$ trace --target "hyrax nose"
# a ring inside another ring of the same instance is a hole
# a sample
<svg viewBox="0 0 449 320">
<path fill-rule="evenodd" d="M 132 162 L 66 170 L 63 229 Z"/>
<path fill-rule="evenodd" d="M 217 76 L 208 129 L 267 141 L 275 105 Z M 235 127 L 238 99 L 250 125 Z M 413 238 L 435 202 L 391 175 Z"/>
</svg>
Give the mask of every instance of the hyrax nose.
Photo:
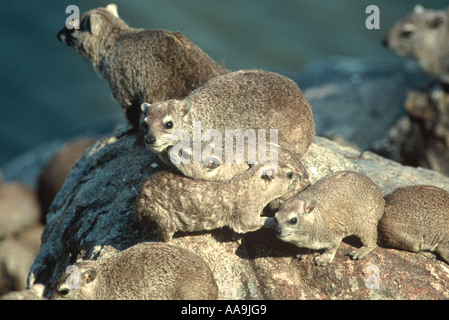
<svg viewBox="0 0 449 320">
<path fill-rule="evenodd" d="M 147 135 L 145 140 L 148 145 L 154 145 L 156 143 L 156 139 L 155 137 L 151 135 Z"/>
<path fill-rule="evenodd" d="M 275 231 L 275 235 L 277 236 L 281 235 L 282 231 L 282 230 L 278 223 L 277 222 L 276 220 Z"/>
<path fill-rule="evenodd" d="M 382 41 L 382 45 L 387 48 L 388 48 L 389 44 L 388 38 L 386 36 Z"/>
</svg>

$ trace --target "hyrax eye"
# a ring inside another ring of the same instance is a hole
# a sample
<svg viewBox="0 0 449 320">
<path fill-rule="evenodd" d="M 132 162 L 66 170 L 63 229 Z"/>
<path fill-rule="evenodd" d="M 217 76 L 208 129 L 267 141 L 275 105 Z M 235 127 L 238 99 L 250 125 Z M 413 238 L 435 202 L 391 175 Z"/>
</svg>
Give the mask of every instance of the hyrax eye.
<svg viewBox="0 0 449 320">
<path fill-rule="evenodd" d="M 293 177 L 293 172 L 289 172 L 287 175 L 288 180 L 289 179 L 292 179 Z"/>
<path fill-rule="evenodd" d="M 403 30 L 400 35 L 402 39 L 403 38 L 406 39 L 411 37 L 413 33 L 411 32 L 413 31 L 407 30 Z"/>
<path fill-rule="evenodd" d="M 289 220 L 289 222 L 291 225 L 295 225 L 297 222 L 297 218 L 293 218 Z"/>
<path fill-rule="evenodd" d="M 172 121 L 169 121 L 164 124 L 164 129 L 172 129 L 174 125 Z"/>
<path fill-rule="evenodd" d="M 64 296 L 68 295 L 69 293 L 69 289 L 63 289 L 58 291 L 59 295 Z"/>
</svg>

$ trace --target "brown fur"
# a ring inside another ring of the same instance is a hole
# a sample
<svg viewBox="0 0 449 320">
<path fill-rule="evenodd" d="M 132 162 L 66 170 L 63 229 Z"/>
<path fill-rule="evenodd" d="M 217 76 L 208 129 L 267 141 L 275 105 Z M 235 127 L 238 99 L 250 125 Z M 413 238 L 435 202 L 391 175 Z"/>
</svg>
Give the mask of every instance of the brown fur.
<svg viewBox="0 0 449 320">
<path fill-rule="evenodd" d="M 386 204 L 384 216 L 380 221 L 378 226 L 379 234 L 379 245 L 399 249 L 415 252 L 437 252 L 449 264 L 449 193 L 442 189 L 436 187 L 419 185 L 400 188 L 385 196 Z"/>
<path fill-rule="evenodd" d="M 90 59 L 98 72 L 109 84 L 114 97 L 121 105 L 130 124 L 137 130 L 141 112 L 140 106 L 144 101 L 152 103 L 169 99 L 182 98 L 215 76 L 226 73 L 228 71 L 212 59 L 197 46 L 180 33 L 161 30 L 147 30 L 130 28 L 124 21 L 119 18 L 115 5 L 110 5 L 105 8 L 98 8 L 83 13 L 80 18 L 80 30 L 63 28 L 58 34 L 58 39 L 70 47 L 77 53 L 86 58 Z"/>
<path fill-rule="evenodd" d="M 145 121 L 148 125 L 148 132 L 146 138 L 147 143 L 152 151 L 159 155 L 164 162 L 171 163 L 167 153 L 184 140 L 178 136 L 178 129 L 186 133 L 187 137 L 194 143 L 200 139 L 194 129 L 194 121 L 201 121 L 201 138 L 206 140 L 204 144 L 211 143 L 222 150 L 221 163 L 229 163 L 225 157 L 225 144 L 226 130 L 240 129 L 243 135 L 250 129 L 254 129 L 255 133 L 259 133 L 258 129 L 265 129 L 268 142 L 271 129 L 278 130 L 278 143 L 280 148 L 296 153 L 300 159 L 305 156 L 315 135 L 315 129 L 311 107 L 294 81 L 279 74 L 260 70 L 241 70 L 214 78 L 182 100 L 171 100 L 154 104 L 143 104 L 142 108 L 146 115 Z M 218 137 L 213 136 L 211 141 L 205 134 L 205 130 L 215 129 Z M 241 158 L 249 163 L 247 152 Z M 258 153 L 256 157 L 260 158 L 264 154 Z"/>
<path fill-rule="evenodd" d="M 156 243 L 141 243 L 125 250 L 114 256 L 93 261 L 84 261 L 75 264 L 79 271 L 79 289 L 71 289 L 75 283 L 66 284 L 66 280 L 72 275 L 66 272 L 59 280 L 57 286 L 50 299 L 89 300 L 143 300 L 214 299 L 218 299 L 218 288 L 211 270 L 207 263 L 199 256 L 185 249 L 170 244 Z"/>
<path fill-rule="evenodd" d="M 96 140 L 92 138 L 81 138 L 73 141 L 62 147 L 51 159 L 41 173 L 38 179 L 37 192 L 42 207 L 43 217 L 42 222 L 45 223 L 45 216 L 57 193 L 58 193 L 76 161 L 83 155 L 86 151 Z"/>
<path fill-rule="evenodd" d="M 170 241 L 176 231 L 197 231 L 217 229 L 226 226 L 239 233 L 251 232 L 259 229 L 269 222 L 269 218 L 260 216 L 265 206 L 272 201 L 292 191 L 300 185 L 308 185 L 308 180 L 303 181 L 301 176 L 289 165 L 280 164 L 275 172 L 269 164 L 255 166 L 230 180 L 221 182 L 193 180 L 181 175 L 164 171 L 156 173 L 148 178 L 141 189 L 137 201 L 137 214 L 139 222 L 143 225 L 156 225 L 159 236 L 163 241 Z"/>
<path fill-rule="evenodd" d="M 317 265 L 324 266 L 332 262 L 343 238 L 352 235 L 358 236 L 364 246 L 349 253 L 353 259 L 360 259 L 377 247 L 377 224 L 383 213 L 385 203 L 380 190 L 369 178 L 362 174 L 351 171 L 340 171 L 328 175 L 294 197 L 283 203 L 275 216 L 276 224 L 276 234 L 281 240 L 292 243 L 301 248 L 317 250 L 324 249 L 324 253 L 316 257 L 315 261 Z M 306 255 L 299 255 L 300 259 Z"/>
<path fill-rule="evenodd" d="M 437 78 L 442 83 L 449 84 L 449 10 L 439 10 L 425 9 L 420 6 L 416 6 L 414 12 L 398 22 L 396 24 L 384 40 L 384 44 L 392 50 L 402 56 L 407 56 L 415 60 L 426 73 Z"/>
<path fill-rule="evenodd" d="M 1 172 L 0 173 L 0 239 L 12 234 L 22 231 L 26 228 L 38 223 L 41 218 L 41 208 L 37 197 L 33 190 L 30 187 L 19 182 L 2 183 Z"/>
</svg>

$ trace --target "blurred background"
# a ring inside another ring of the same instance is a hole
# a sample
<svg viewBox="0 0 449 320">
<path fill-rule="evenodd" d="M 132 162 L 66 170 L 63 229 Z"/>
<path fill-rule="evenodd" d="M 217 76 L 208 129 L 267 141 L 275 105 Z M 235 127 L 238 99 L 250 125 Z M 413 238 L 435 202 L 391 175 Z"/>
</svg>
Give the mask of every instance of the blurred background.
<svg viewBox="0 0 449 320">
<path fill-rule="evenodd" d="M 382 57 L 402 59 L 380 45 L 381 40 L 391 28 L 395 21 L 410 12 L 416 3 L 409 0 L 341 0 L 337 1 L 319 0 L 228 0 L 224 1 L 198 0 L 158 0 L 116 0 L 120 17 L 132 27 L 151 29 L 165 29 L 182 32 L 213 58 L 229 69 L 260 68 L 281 73 L 288 76 L 298 74 L 308 64 L 315 60 L 333 56 Z M 120 106 L 113 100 L 107 83 L 98 77 L 91 64 L 57 41 L 56 34 L 63 27 L 68 14 L 64 13 L 67 6 L 73 4 L 79 6 L 81 13 L 90 9 L 106 5 L 112 1 L 88 0 L 77 1 L 19 0 L 17 1 L 0 1 L 0 167 L 14 157 L 34 147 L 56 139 L 64 139 L 100 128 L 112 119 L 124 120 Z M 366 6 L 376 4 L 380 9 L 380 30 L 366 30 Z M 448 5 L 447 0 L 422 0 L 421 4 L 426 7 L 440 9 Z"/>
</svg>

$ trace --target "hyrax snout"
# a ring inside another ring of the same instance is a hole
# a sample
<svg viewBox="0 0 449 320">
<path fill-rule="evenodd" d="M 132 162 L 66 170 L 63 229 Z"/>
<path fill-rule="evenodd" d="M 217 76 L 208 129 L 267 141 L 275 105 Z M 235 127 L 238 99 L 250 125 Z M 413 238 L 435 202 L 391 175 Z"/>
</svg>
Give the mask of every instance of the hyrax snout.
<svg viewBox="0 0 449 320">
<path fill-rule="evenodd" d="M 449 48 L 447 44 L 449 40 L 449 9 L 443 10 L 424 9 L 421 5 L 417 5 L 413 12 L 395 24 L 395 25 L 383 41 L 383 45 L 402 56 L 407 56 L 415 60 L 424 71 L 430 75 L 435 77 L 443 83 L 449 83 Z"/>
<path fill-rule="evenodd" d="M 266 226 L 272 227 L 272 219 L 261 216 L 262 211 L 270 202 L 283 196 L 294 190 L 302 190 L 309 184 L 308 179 L 302 177 L 294 167 L 289 164 L 278 163 L 276 170 L 271 164 L 257 165 L 227 181 L 220 182 L 195 180 L 175 173 L 164 171 L 151 175 L 145 182 L 139 193 L 136 206 L 138 221 L 145 226 L 155 226 L 162 241 L 170 241 L 176 231 L 186 232 L 218 229 L 226 226 L 238 233 L 244 233 L 254 231 Z"/>
<path fill-rule="evenodd" d="M 276 144 L 298 155 L 300 159 L 307 153 L 315 134 L 315 129 L 311 107 L 301 91 L 293 80 L 276 73 L 259 70 L 242 70 L 215 77 L 183 99 L 175 99 L 153 104 L 144 103 L 142 108 L 146 116 L 145 121 L 148 126 L 146 141 L 151 150 L 160 156 L 163 161 L 170 164 L 168 152 L 184 144 L 189 148 L 202 143 L 199 152 L 189 152 L 203 161 L 211 155 L 215 156 L 220 155 L 220 163 L 228 163 L 226 156 L 229 149 L 231 157 L 237 153 L 237 145 L 246 143 L 247 148 L 270 143 Z M 245 162 L 254 162 L 266 155 L 257 148 L 254 155 L 246 148 L 240 153 Z M 256 158 L 250 160 L 250 154 Z M 239 163 L 235 160 L 231 163 Z"/>
<path fill-rule="evenodd" d="M 316 257 L 315 261 L 317 265 L 324 266 L 332 262 L 343 238 L 352 235 L 358 236 L 364 246 L 348 253 L 354 259 L 360 259 L 377 247 L 377 224 L 383 213 L 385 201 L 379 188 L 365 175 L 351 171 L 340 171 L 328 175 L 295 196 L 282 204 L 275 216 L 276 225 L 275 232 L 279 239 L 296 245 L 301 248 L 316 250 L 324 249 L 324 253 Z M 303 258 L 307 255 L 298 255 L 298 258 Z"/>
<path fill-rule="evenodd" d="M 385 212 L 379 223 L 378 229 L 379 233 L 379 245 L 408 251 L 424 253 L 428 256 L 431 256 L 430 252 L 436 252 L 449 264 L 449 193 L 443 189 L 432 186 L 419 185 L 400 188 L 385 196 L 386 203 Z"/>
<path fill-rule="evenodd" d="M 211 270 L 207 263 L 199 256 L 188 250 L 170 244 L 156 243 L 141 243 L 127 249 L 114 256 L 93 261 L 85 261 L 74 264 L 71 269 L 60 278 L 51 299 L 85 300 L 141 300 L 218 299 L 218 288 Z"/>
</svg>

